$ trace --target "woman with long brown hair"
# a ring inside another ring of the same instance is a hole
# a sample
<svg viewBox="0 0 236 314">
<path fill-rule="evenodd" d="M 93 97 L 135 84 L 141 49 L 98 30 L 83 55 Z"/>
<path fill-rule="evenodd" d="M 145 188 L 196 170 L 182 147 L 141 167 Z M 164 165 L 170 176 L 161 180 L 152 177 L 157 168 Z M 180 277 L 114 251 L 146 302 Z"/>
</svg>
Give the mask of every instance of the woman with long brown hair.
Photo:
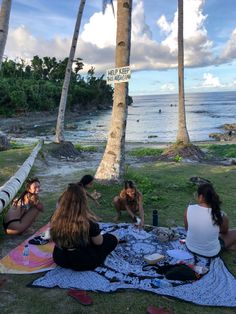
<svg viewBox="0 0 236 314">
<path fill-rule="evenodd" d="M 50 232 L 52 240 L 55 242 L 55 247 L 53 253 L 53 258 L 56 264 L 62 267 L 77 270 L 91 270 L 102 264 L 110 252 L 114 250 L 119 240 L 113 234 L 107 234 L 101 235 L 98 223 L 96 221 L 96 216 L 89 210 L 87 203 L 87 199 L 84 188 L 77 184 L 69 184 L 68 188 L 61 196 L 56 210 L 51 219 L 51 227 Z"/>
</svg>

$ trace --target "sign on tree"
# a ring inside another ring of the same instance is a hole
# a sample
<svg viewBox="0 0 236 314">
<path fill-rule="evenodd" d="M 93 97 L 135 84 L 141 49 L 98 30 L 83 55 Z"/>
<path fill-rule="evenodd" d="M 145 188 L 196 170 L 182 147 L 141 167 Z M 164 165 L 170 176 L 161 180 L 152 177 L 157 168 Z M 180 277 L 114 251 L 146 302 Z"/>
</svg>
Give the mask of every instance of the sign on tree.
<svg viewBox="0 0 236 314">
<path fill-rule="evenodd" d="M 124 82 L 128 82 L 131 77 L 131 70 L 129 66 L 125 66 L 127 67 L 122 67 L 118 68 L 110 69 L 106 71 L 106 78 L 107 84 L 118 83 Z"/>
</svg>

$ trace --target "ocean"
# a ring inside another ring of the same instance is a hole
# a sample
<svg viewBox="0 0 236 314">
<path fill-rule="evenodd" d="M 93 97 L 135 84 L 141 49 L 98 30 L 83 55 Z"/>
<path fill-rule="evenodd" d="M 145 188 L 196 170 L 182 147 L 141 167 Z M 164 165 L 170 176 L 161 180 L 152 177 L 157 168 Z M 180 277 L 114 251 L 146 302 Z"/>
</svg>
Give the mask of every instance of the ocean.
<svg viewBox="0 0 236 314">
<path fill-rule="evenodd" d="M 126 141 L 131 142 L 154 143 L 167 143 L 176 141 L 178 121 L 178 95 L 172 94 L 166 95 L 133 96 L 133 103 L 128 110 L 128 117 L 126 137 Z M 224 133 L 222 126 L 226 123 L 236 123 L 236 92 L 213 92 L 209 93 L 193 93 L 185 95 L 186 114 L 187 126 L 191 142 L 202 141 L 207 141 L 212 140 L 209 136 L 210 133 Z M 67 140 L 83 142 L 91 141 L 96 142 L 105 141 L 107 137 L 108 129 L 111 117 L 111 110 L 93 112 L 89 116 L 84 116 L 77 122 L 78 128 L 72 131 L 66 131 L 65 136 Z"/>
</svg>

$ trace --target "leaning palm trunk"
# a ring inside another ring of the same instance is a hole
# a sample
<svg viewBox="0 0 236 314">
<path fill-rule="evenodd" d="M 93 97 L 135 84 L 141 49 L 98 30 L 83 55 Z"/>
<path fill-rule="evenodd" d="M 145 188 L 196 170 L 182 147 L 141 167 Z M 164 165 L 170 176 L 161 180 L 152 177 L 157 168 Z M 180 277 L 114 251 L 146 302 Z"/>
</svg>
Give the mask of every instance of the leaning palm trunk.
<svg viewBox="0 0 236 314">
<path fill-rule="evenodd" d="M 8 30 L 9 26 L 10 13 L 11 9 L 11 5 L 12 1 L 10 0 L 2 0 L 2 3 L 0 13 L 0 70 L 1 68 L 2 63 L 5 47 L 7 39 Z"/>
<path fill-rule="evenodd" d="M 186 145 L 190 143 L 190 141 L 186 125 L 185 103 L 184 86 L 184 50 L 183 29 L 183 0 L 178 0 L 178 73 L 179 95 L 178 116 L 178 125 L 177 142 L 181 142 Z"/>
<path fill-rule="evenodd" d="M 42 139 L 33 150 L 29 157 L 28 157 L 18 171 L 1 187 L 0 188 L 0 214 L 4 208 L 10 203 L 17 193 L 20 188 L 27 177 L 33 165 L 38 153 L 42 147 L 43 143 Z"/>
<path fill-rule="evenodd" d="M 98 180 L 117 181 L 123 178 L 125 167 L 125 140 L 128 100 L 128 83 L 115 83 L 114 90 L 114 95 L 112 115 L 106 148 L 102 159 L 95 176 Z M 132 0 L 117 0 L 117 23 L 116 46 L 116 50 L 115 67 L 121 67 L 128 66 L 130 61 L 131 31 L 131 22 Z"/>
<path fill-rule="evenodd" d="M 75 26 L 73 37 L 71 46 L 67 65 L 62 90 L 58 114 L 56 129 L 55 142 L 58 143 L 64 141 L 64 122 L 66 106 L 68 93 L 72 69 L 73 62 L 75 54 L 78 37 L 80 28 L 81 21 L 86 0 L 81 0 L 80 3 L 79 9 Z"/>
</svg>

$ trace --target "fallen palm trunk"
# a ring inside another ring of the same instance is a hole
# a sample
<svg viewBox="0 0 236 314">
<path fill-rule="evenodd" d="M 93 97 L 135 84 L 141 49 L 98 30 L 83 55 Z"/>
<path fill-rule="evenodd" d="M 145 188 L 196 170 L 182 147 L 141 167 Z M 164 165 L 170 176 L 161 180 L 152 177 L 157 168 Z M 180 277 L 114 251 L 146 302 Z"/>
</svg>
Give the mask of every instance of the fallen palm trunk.
<svg viewBox="0 0 236 314">
<path fill-rule="evenodd" d="M 1 187 L 0 188 L 0 214 L 4 208 L 11 202 L 21 187 L 23 183 L 27 177 L 33 165 L 38 153 L 41 149 L 43 144 L 43 140 L 41 140 L 33 150 L 29 157 L 28 157 L 18 171 Z"/>
</svg>

